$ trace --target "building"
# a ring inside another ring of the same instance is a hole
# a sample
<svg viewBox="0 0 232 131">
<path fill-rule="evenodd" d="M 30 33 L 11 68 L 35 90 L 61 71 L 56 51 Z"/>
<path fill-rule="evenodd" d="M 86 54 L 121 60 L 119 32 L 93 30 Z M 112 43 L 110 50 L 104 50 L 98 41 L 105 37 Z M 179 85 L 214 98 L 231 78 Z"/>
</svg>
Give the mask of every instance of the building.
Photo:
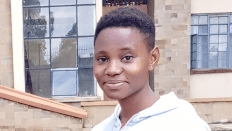
<svg viewBox="0 0 232 131">
<path fill-rule="evenodd" d="M 92 73 L 93 43 L 94 28 L 100 17 L 107 12 L 117 7 L 130 5 L 140 9 L 148 14 L 154 21 L 156 28 L 156 44 L 160 49 L 161 57 L 158 65 L 153 74 L 150 75 L 150 85 L 154 89 L 156 94 L 162 95 L 172 91 L 180 98 L 192 99 L 201 98 L 202 101 L 218 102 L 222 100 L 228 102 L 232 96 L 232 83 L 230 79 L 232 76 L 232 10 L 229 6 L 232 4 L 230 0 L 142 0 L 78 0 L 59 1 L 53 0 L 2 0 L 0 3 L 0 38 L 0 85 L 7 86 L 19 91 L 26 92 L 39 96 L 61 102 L 69 103 L 80 103 L 80 101 L 92 101 L 107 100 L 102 91 L 99 87 Z M 232 122 L 232 115 L 219 116 L 208 123 L 212 123 L 225 119 Z"/>
</svg>

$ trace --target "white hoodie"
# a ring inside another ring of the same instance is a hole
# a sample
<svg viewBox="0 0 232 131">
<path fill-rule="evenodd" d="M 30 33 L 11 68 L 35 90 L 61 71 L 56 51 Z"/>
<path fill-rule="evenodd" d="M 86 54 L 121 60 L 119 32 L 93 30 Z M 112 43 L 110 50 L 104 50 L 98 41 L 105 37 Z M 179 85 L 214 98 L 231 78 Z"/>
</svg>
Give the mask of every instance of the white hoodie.
<svg viewBox="0 0 232 131">
<path fill-rule="evenodd" d="M 211 131 L 211 130 L 207 124 L 198 116 L 193 107 L 190 103 L 184 100 L 180 99 L 177 98 L 173 92 L 163 96 L 155 103 L 150 107 L 141 111 L 133 116 L 131 118 L 121 130 L 121 123 L 119 119 L 119 114 L 120 116 L 121 109 L 120 105 L 117 105 L 113 114 L 109 117 L 93 128 L 92 131 Z"/>
</svg>

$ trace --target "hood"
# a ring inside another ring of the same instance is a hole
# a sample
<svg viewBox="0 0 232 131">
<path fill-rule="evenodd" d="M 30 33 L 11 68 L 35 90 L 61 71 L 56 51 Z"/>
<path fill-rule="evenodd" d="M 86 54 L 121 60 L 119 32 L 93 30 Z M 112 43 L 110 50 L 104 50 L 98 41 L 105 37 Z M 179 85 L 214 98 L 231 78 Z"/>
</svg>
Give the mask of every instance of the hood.
<svg viewBox="0 0 232 131">
<path fill-rule="evenodd" d="M 132 125 L 137 123 L 149 117 L 159 115 L 168 112 L 177 108 L 178 106 L 178 100 L 179 100 L 176 95 L 172 92 L 169 92 L 171 93 L 161 96 L 159 100 L 155 102 L 152 106 L 146 109 L 141 111 L 133 116 L 130 120 L 130 124 L 129 122 L 128 124 Z M 116 106 L 115 110 L 114 114 L 113 114 L 115 118 L 119 118 L 119 117 L 121 110 L 121 106 L 119 105 Z"/>
</svg>

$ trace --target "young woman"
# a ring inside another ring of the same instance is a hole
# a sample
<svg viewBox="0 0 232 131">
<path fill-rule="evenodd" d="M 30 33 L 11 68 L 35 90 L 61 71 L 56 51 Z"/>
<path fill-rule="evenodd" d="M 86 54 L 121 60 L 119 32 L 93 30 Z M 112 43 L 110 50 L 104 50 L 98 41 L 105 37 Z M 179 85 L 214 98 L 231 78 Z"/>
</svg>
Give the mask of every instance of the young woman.
<svg viewBox="0 0 232 131">
<path fill-rule="evenodd" d="M 159 59 L 159 48 L 154 47 L 155 39 L 155 28 L 151 18 L 137 9 L 125 7 L 127 8 L 120 8 L 109 13 L 103 16 L 99 22 L 96 29 L 94 43 L 95 54 L 94 55 L 94 74 L 100 86 L 104 92 L 109 98 L 117 100 L 119 104 L 116 108 L 114 113 L 108 118 L 93 128 L 93 131 L 156 131 L 154 130 L 163 131 L 210 131 L 209 127 L 196 113 L 190 103 L 179 99 L 172 93 L 159 97 L 160 96 L 155 96 L 149 85 L 149 72 L 153 71 Z"/>
</svg>

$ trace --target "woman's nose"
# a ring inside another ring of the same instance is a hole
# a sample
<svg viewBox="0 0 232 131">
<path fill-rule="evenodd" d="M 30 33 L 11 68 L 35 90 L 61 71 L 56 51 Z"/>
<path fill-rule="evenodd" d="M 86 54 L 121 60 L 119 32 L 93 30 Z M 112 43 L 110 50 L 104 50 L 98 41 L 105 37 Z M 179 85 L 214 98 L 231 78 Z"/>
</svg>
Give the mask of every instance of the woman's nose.
<svg viewBox="0 0 232 131">
<path fill-rule="evenodd" d="M 111 61 L 109 62 L 107 67 L 105 71 L 105 75 L 106 74 L 110 76 L 113 76 L 121 74 L 122 70 L 122 69 L 119 62 L 115 60 L 116 61 Z"/>
</svg>

